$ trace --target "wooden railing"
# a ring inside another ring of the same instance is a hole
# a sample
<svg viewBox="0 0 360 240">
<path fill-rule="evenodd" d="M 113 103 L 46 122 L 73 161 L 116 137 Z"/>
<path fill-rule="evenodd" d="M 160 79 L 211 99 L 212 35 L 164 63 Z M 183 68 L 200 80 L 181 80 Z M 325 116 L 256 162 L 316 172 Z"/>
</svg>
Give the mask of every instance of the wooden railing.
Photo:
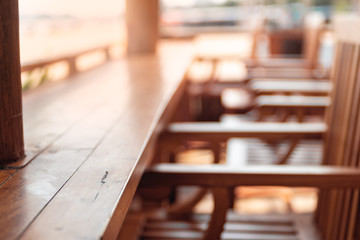
<svg viewBox="0 0 360 240">
<path fill-rule="evenodd" d="M 116 44 L 110 44 L 108 45 L 102 46 L 89 49 L 71 54 L 60 56 L 39 61 L 32 62 L 26 63 L 21 66 L 23 90 L 26 90 L 30 88 L 34 88 L 49 80 L 53 80 L 48 75 L 48 69 L 55 65 L 61 63 L 66 66 L 62 73 L 60 77 L 57 77 L 57 79 L 61 79 L 70 77 L 80 72 L 91 69 L 104 63 L 110 60 L 114 57 L 112 51 Z M 95 63 L 90 64 L 85 70 L 80 68 L 78 63 L 80 58 L 86 57 L 86 55 L 97 54 L 95 53 L 99 53 L 103 55 L 100 60 Z M 32 74 L 36 71 L 35 76 Z"/>
</svg>

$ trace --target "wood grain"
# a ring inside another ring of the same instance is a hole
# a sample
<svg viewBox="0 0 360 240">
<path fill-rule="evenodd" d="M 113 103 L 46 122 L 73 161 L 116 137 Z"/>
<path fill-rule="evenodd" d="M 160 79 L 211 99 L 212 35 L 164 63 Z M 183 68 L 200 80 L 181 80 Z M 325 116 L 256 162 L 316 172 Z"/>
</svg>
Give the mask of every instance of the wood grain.
<svg viewBox="0 0 360 240">
<path fill-rule="evenodd" d="M 10 178 L 16 171 L 17 170 L 0 170 L 0 186 Z"/>
<path fill-rule="evenodd" d="M 22 112 L 21 86 L 20 67 L 19 36 L 19 25 L 18 2 L 17 0 L 5 0 L 0 2 L 0 14 L 1 18 L 0 31 L 0 79 L 0 130 L 0 163 L 4 163 L 17 160 L 23 158 L 25 154 L 24 149 L 23 127 Z"/>
<path fill-rule="evenodd" d="M 16 210 L 14 215 L 8 214 L 7 209 L 2 209 L 4 215 L 9 215 L 7 230 L 2 233 L 5 238 L 38 239 L 78 239 L 79 237 L 113 239 L 117 236 L 141 176 L 153 153 L 158 135 L 170 120 L 185 90 L 185 85 L 182 81 L 185 70 L 191 59 L 191 48 L 186 44 L 162 44 L 157 55 L 140 56 L 113 62 L 75 77 L 73 81 L 58 85 L 55 89 L 39 89 L 38 95 L 25 95 L 25 125 L 28 130 L 26 137 L 31 148 L 40 154 L 0 188 L 1 195 L 10 195 L 1 199 L 4 205 L 14 199 L 18 199 L 9 210 Z M 52 187 L 48 192 L 45 188 L 42 197 L 24 191 L 28 186 L 47 184 Z M 11 186 L 22 186 L 13 190 L 11 194 L 7 194 Z M 178 56 L 176 60 L 172 59 L 175 53 Z M 5 219 L 0 224 L 5 228 Z"/>
<path fill-rule="evenodd" d="M 18 238 L 21 234 L 34 219 L 54 196 L 80 165 L 86 158 L 90 151 L 88 150 L 61 150 L 59 151 L 53 151 L 45 152 L 25 168 L 21 170 L 5 183 L 1 186 L 0 191 L 1 202 L 7 208 L 1 208 L 0 210 L 2 217 L 0 221 L 1 238 L 6 239 L 13 239 Z"/>
</svg>

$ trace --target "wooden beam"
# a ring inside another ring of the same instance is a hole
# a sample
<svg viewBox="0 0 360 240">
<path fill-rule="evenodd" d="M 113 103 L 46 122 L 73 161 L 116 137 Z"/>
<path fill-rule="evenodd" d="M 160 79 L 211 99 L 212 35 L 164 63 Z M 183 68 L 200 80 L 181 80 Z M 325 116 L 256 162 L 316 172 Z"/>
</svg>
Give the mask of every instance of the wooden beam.
<svg viewBox="0 0 360 240">
<path fill-rule="evenodd" d="M 126 14 L 127 28 L 127 50 L 128 54 L 154 53 L 156 51 L 156 47 L 158 38 L 158 13 L 159 15 L 158 6 L 159 8 L 158 0 L 127 0 Z"/>
<path fill-rule="evenodd" d="M 19 25 L 18 0 L 1 0 L 0 3 L 0 43 L 1 41 L 0 48 L 0 164 L 3 163 L 20 159 L 24 156 L 24 141 L 23 134 L 22 111 L 22 94 L 20 68 L 19 37 Z"/>
</svg>

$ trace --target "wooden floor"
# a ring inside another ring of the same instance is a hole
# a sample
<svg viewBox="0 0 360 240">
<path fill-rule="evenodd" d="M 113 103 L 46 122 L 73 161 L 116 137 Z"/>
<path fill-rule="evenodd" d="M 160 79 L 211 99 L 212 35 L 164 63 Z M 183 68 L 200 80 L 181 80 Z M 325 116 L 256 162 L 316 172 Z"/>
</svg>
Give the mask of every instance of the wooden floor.
<svg viewBox="0 0 360 240">
<path fill-rule="evenodd" d="M 191 62 L 192 50 L 187 43 L 164 43 L 160 46 L 158 55 L 132 57 L 110 62 L 96 69 L 78 75 L 62 82 L 42 87 L 24 95 L 24 126 L 27 157 L 23 161 L 2 167 L 0 175 L 0 239 L 98 239 L 102 237 L 107 239 L 116 237 L 142 173 L 153 152 L 153 146 L 158 133 L 169 116 L 163 113 L 167 103 L 174 104 L 183 88 L 181 84 L 186 67 Z"/>
</svg>

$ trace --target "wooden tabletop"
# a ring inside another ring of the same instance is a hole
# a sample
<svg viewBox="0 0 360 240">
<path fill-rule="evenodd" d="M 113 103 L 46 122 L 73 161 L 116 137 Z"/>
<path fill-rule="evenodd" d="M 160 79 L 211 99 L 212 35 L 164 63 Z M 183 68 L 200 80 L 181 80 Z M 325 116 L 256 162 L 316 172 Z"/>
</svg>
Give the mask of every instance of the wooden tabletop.
<svg viewBox="0 0 360 240">
<path fill-rule="evenodd" d="M 98 68 L 76 76 L 66 81 L 42 87 L 24 95 L 24 126 L 27 157 L 24 161 L 13 164 L 0 171 L 0 239 L 100 239 L 115 239 L 118 233 L 141 176 L 152 155 L 156 139 L 169 117 L 168 105 L 174 105 L 185 88 L 182 80 L 186 69 L 191 60 L 192 50 L 188 43 L 163 43 L 160 47 L 157 55 L 139 56 L 112 61 Z"/>
</svg>

